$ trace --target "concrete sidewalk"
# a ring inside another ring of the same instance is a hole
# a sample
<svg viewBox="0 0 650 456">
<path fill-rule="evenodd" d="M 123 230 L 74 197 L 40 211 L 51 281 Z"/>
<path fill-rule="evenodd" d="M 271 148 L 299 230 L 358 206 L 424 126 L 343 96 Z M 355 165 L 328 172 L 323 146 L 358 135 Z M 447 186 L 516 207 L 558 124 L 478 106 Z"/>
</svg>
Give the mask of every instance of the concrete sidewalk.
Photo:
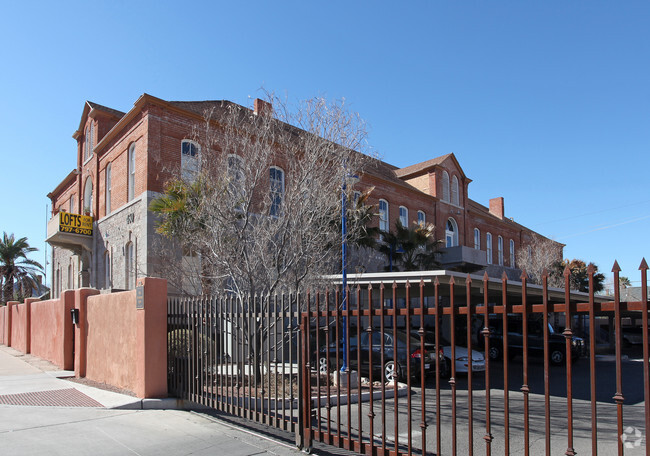
<svg viewBox="0 0 650 456">
<path fill-rule="evenodd" d="M 174 409 L 176 400 L 140 400 L 132 396 L 104 390 L 66 380 L 73 372 L 57 370 L 49 363 L 0 345 L 0 440 L 2 444 L 1 454 L 22 455 L 32 454 L 75 455 L 120 455 L 124 454 L 153 455 L 165 454 L 176 455 L 226 454 L 236 456 L 266 454 L 295 455 L 300 453 L 295 446 L 235 427 L 204 414 Z"/>
</svg>

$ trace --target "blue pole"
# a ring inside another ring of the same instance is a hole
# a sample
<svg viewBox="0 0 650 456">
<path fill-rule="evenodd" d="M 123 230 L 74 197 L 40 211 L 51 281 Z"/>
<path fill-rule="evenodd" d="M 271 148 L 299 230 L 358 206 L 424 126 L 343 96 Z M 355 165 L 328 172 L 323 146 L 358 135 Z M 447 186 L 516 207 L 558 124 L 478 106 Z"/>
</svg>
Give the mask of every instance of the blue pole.
<svg viewBox="0 0 650 456">
<path fill-rule="evenodd" d="M 342 307 L 341 305 L 343 311 L 347 310 L 347 225 L 346 208 L 347 204 L 346 193 L 346 177 L 344 174 L 342 186 Z M 347 359 L 347 336 L 346 331 L 347 321 L 347 317 L 343 316 L 343 362 L 341 368 L 341 372 L 346 371 L 348 366 Z"/>
</svg>

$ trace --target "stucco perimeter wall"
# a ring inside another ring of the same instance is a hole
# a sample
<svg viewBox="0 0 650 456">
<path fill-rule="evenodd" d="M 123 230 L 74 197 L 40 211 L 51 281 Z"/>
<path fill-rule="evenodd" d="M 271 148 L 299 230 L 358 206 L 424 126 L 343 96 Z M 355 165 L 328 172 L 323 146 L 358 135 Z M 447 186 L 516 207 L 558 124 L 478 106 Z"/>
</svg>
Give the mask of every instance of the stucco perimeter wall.
<svg viewBox="0 0 650 456">
<path fill-rule="evenodd" d="M 102 382 L 132 391 L 139 397 L 167 397 L 166 307 L 167 287 L 165 279 L 143 278 L 138 280 L 137 290 L 102 295 L 91 293 L 96 290 L 77 290 L 76 303 L 80 310 L 80 324 L 77 330 L 79 341 L 76 350 L 75 370 L 78 376 L 84 376 L 91 380 Z"/>
<path fill-rule="evenodd" d="M 135 290 L 105 295 L 89 296 L 86 312 L 86 320 L 88 335 L 86 341 L 86 378 L 134 391 L 136 370 L 137 354 L 135 341 L 137 334 L 137 322 L 135 308 Z"/>
<path fill-rule="evenodd" d="M 11 310 L 12 314 L 11 323 L 11 347 L 23 353 L 29 353 L 27 345 L 26 336 L 28 330 L 27 326 L 27 305 L 24 303 L 13 303 Z"/>
<path fill-rule="evenodd" d="M 0 343 L 3 344 L 7 345 L 6 337 L 5 335 L 6 331 L 5 329 L 6 321 L 5 317 L 6 313 L 6 306 L 0 306 Z"/>
<path fill-rule="evenodd" d="M 66 290 L 61 295 L 60 299 L 32 302 L 31 307 L 31 336 L 31 354 L 47 360 L 66 370 L 72 370 L 74 366 L 72 333 L 73 329 L 70 311 L 74 306 L 74 291 Z"/>
</svg>

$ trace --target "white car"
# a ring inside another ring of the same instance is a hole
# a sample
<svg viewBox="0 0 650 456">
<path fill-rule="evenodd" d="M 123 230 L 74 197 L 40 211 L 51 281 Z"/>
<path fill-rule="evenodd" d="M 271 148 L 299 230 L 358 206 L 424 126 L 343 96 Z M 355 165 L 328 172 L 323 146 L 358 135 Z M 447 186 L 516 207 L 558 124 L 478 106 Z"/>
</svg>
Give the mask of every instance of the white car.
<svg viewBox="0 0 650 456">
<path fill-rule="evenodd" d="M 455 348 L 455 368 L 457 373 L 468 373 L 469 359 L 467 347 L 457 346 Z M 472 350 L 471 358 L 472 366 L 472 372 L 481 372 L 485 370 L 485 359 L 484 354 L 476 350 Z M 452 347 L 448 341 L 441 339 L 441 343 L 443 344 L 443 352 L 447 362 L 449 365 L 449 375 L 451 373 Z"/>
</svg>

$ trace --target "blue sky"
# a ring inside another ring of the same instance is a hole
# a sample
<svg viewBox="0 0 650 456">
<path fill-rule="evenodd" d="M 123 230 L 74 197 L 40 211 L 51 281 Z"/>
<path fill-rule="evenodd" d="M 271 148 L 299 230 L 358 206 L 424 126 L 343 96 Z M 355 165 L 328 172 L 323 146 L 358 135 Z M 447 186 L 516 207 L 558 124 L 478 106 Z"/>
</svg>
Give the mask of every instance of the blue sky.
<svg viewBox="0 0 650 456">
<path fill-rule="evenodd" d="M 248 106 L 265 89 L 295 100 L 320 95 L 331 99 L 342 98 L 369 123 L 369 144 L 387 163 L 404 166 L 453 152 L 470 179 L 469 197 L 487 206 L 490 197 L 504 196 L 506 216 L 566 245 L 565 257 L 593 261 L 608 274 L 615 259 L 635 285 L 640 285 L 639 265 L 644 255 L 650 262 L 650 194 L 647 190 L 650 137 L 650 3 L 642 1 L 453 2 L 449 1 L 369 2 L 361 1 L 135 2 L 0 2 L 0 123 L 2 184 L 4 197 L 0 199 L 0 230 L 26 237 L 41 250 L 34 258 L 43 262 L 47 196 L 75 165 L 75 142 L 70 135 L 77 129 L 85 99 L 127 112 L 143 92 L 168 100 L 228 99 Z"/>
</svg>

